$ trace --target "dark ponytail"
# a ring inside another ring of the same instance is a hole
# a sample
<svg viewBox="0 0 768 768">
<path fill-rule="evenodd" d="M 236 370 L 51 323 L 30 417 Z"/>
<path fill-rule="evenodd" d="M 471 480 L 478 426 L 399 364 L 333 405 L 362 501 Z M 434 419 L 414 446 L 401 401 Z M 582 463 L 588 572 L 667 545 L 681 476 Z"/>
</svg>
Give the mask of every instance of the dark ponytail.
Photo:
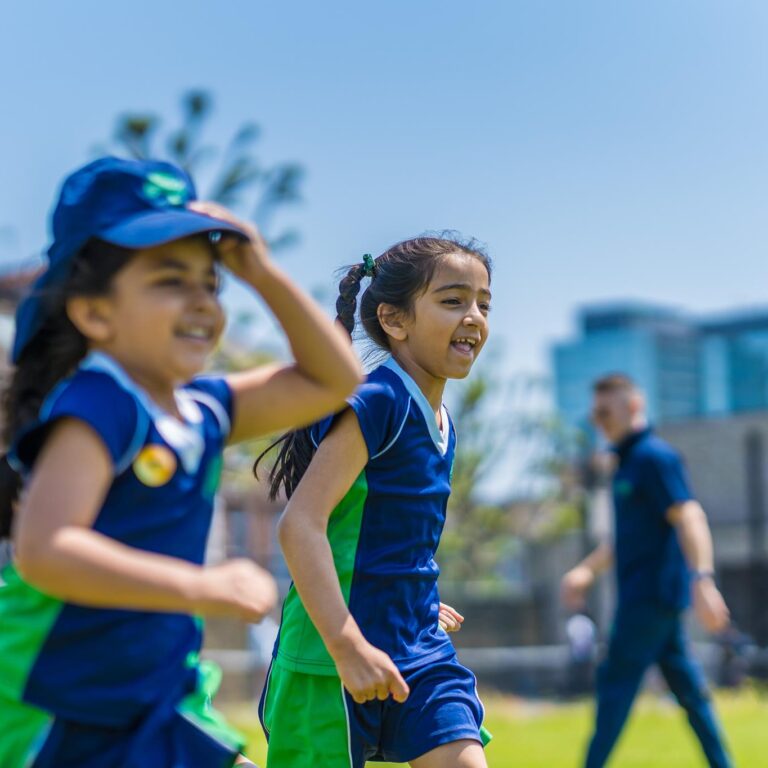
<svg viewBox="0 0 768 768">
<path fill-rule="evenodd" d="M 6 447 L 10 447 L 22 429 L 37 418 L 41 405 L 56 384 L 71 374 L 87 352 L 87 341 L 72 323 L 67 314 L 66 305 L 68 298 L 80 295 L 103 295 L 108 293 L 112 278 L 134 253 L 132 251 L 97 240 L 90 240 L 74 259 L 70 276 L 65 283 L 47 290 L 44 297 L 46 318 L 40 329 L 23 351 L 2 397 L 3 421 L 2 439 Z M 10 536 L 14 509 L 22 484 L 21 476 L 9 465 L 7 455 L 0 457 L 0 538 Z"/>
<path fill-rule="evenodd" d="M 370 275 L 371 281 L 360 300 L 359 318 L 366 336 L 378 350 L 389 353 L 389 338 L 378 320 L 378 309 L 381 304 L 388 304 L 398 312 L 411 313 L 415 300 L 427 287 L 442 260 L 452 254 L 461 253 L 477 259 L 484 265 L 490 278 L 491 264 L 489 257 L 475 240 L 464 240 L 452 233 L 447 232 L 437 236 L 424 236 L 403 241 L 394 245 L 373 261 L 366 255 L 364 263 L 351 266 L 339 284 L 339 295 L 336 302 L 337 320 L 353 339 L 356 326 L 357 300 L 363 278 Z M 310 463 L 315 451 L 309 435 L 309 430 L 305 428 L 287 433 L 269 446 L 254 462 L 254 475 L 258 478 L 257 470 L 260 463 L 275 447 L 280 446 L 270 477 L 269 498 L 275 500 L 282 490 L 289 499 Z"/>
<path fill-rule="evenodd" d="M 344 328 L 352 339 L 353 337 L 358 295 L 361 287 L 361 283 L 365 273 L 364 265 L 358 264 L 351 267 L 339 283 L 339 295 L 336 301 L 337 320 Z"/>
</svg>

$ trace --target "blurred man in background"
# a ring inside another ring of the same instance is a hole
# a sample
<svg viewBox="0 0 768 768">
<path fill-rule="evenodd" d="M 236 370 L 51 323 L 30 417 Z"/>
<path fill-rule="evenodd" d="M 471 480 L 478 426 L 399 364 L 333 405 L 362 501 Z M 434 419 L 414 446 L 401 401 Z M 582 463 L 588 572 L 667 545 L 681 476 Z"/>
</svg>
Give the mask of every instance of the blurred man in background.
<svg viewBox="0 0 768 768">
<path fill-rule="evenodd" d="M 644 396 L 627 376 L 616 374 L 601 378 L 594 384 L 593 421 L 612 445 L 617 458 L 617 469 L 613 479 L 614 543 L 603 543 L 562 578 L 562 600 L 570 610 L 580 610 L 596 577 L 615 564 L 619 597 L 607 654 L 598 671 L 596 684 L 597 700 L 596 724 L 584 767 L 598 768 L 604 765 L 621 732 L 647 668 L 657 663 L 671 690 L 685 711 L 712 768 L 732 768 L 700 668 L 688 652 L 682 615 L 693 597 L 693 608 L 700 623 L 709 632 L 721 632 L 728 624 L 729 612 L 714 580 L 712 539 L 704 511 L 692 495 L 680 457 L 669 445 L 655 435 L 647 423 Z"/>
</svg>

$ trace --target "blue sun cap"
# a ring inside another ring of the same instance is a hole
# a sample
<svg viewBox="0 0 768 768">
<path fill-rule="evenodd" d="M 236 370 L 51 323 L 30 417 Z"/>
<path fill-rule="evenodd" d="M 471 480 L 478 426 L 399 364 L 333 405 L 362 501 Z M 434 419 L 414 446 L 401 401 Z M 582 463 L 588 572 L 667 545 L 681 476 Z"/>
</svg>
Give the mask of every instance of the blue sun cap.
<svg viewBox="0 0 768 768">
<path fill-rule="evenodd" d="M 16 331 L 11 358 L 15 364 L 24 350 L 42 326 L 46 312 L 44 297 L 47 290 L 68 280 L 74 257 L 91 238 L 98 238 L 115 245 L 130 249 L 149 248 L 200 233 L 227 233 L 246 238 L 247 234 L 233 224 L 187 209 L 187 204 L 196 199 L 194 184 L 185 171 L 168 162 L 149 160 L 129 160 L 113 157 L 103 157 L 73 172 L 64 182 L 52 216 L 53 241 L 47 253 L 49 263 L 18 308 L 16 314 Z"/>
</svg>

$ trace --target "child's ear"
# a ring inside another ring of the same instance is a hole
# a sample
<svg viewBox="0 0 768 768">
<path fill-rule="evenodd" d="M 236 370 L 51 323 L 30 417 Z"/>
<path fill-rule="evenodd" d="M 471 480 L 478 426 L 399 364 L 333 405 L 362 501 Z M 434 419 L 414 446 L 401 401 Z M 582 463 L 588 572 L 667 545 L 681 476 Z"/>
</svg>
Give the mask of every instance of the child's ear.
<svg viewBox="0 0 768 768">
<path fill-rule="evenodd" d="M 379 323 L 387 335 L 398 341 L 404 341 L 408 338 L 407 322 L 407 318 L 401 309 L 389 304 L 382 303 L 377 306 L 377 315 Z"/>
<path fill-rule="evenodd" d="M 113 332 L 108 300 L 103 297 L 93 297 L 79 296 L 68 299 L 66 303 L 67 316 L 80 333 L 90 341 L 103 342 L 109 340 Z"/>
</svg>

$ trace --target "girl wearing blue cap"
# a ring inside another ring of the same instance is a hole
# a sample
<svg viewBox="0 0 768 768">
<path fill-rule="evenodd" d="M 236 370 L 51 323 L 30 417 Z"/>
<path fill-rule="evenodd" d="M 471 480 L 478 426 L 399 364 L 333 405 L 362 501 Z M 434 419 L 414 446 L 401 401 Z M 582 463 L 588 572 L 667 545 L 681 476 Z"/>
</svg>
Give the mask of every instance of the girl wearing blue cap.
<svg viewBox="0 0 768 768">
<path fill-rule="evenodd" d="M 258 622 L 272 607 L 277 597 L 272 577 L 245 559 L 204 567 L 203 558 L 224 446 L 283 428 L 309 422 L 337 408 L 359 380 L 359 366 L 344 335 L 270 260 L 257 231 L 217 206 L 195 202 L 191 179 L 169 164 L 103 158 L 77 171 L 65 181 L 53 218 L 54 239 L 49 265 L 19 309 L 13 355 L 16 368 L 5 396 L 5 435 L 10 446 L 0 505 L 5 524 L 14 510 L 14 556 L 0 580 L 0 764 L 5 768 L 222 768 L 240 761 L 241 739 L 209 705 L 218 672 L 196 658 L 201 642 L 200 616 L 228 616 Z M 267 366 L 225 377 L 198 377 L 225 323 L 217 296 L 219 263 L 260 294 L 284 329 L 295 355 L 296 364 Z"/>
<path fill-rule="evenodd" d="M 408 762 L 414 768 L 485 768 L 483 714 L 473 674 L 460 663 L 445 629 L 456 629 L 462 618 L 439 601 L 435 555 L 445 521 L 457 437 L 442 399 L 447 380 L 467 377 L 487 338 L 491 272 L 489 259 L 476 245 L 445 237 L 422 237 L 398 243 L 378 257 L 353 266 L 339 285 L 338 320 L 352 336 L 356 327 L 357 297 L 364 279 L 371 278 L 360 302 L 360 320 L 367 337 L 387 359 L 372 371 L 339 413 L 286 437 L 272 475 L 272 493 L 284 489 L 290 499 L 279 525 L 280 540 L 294 583 L 284 603 L 280 633 L 259 710 L 269 742 L 268 764 L 281 768 L 362 768 L 367 761 Z"/>
</svg>

